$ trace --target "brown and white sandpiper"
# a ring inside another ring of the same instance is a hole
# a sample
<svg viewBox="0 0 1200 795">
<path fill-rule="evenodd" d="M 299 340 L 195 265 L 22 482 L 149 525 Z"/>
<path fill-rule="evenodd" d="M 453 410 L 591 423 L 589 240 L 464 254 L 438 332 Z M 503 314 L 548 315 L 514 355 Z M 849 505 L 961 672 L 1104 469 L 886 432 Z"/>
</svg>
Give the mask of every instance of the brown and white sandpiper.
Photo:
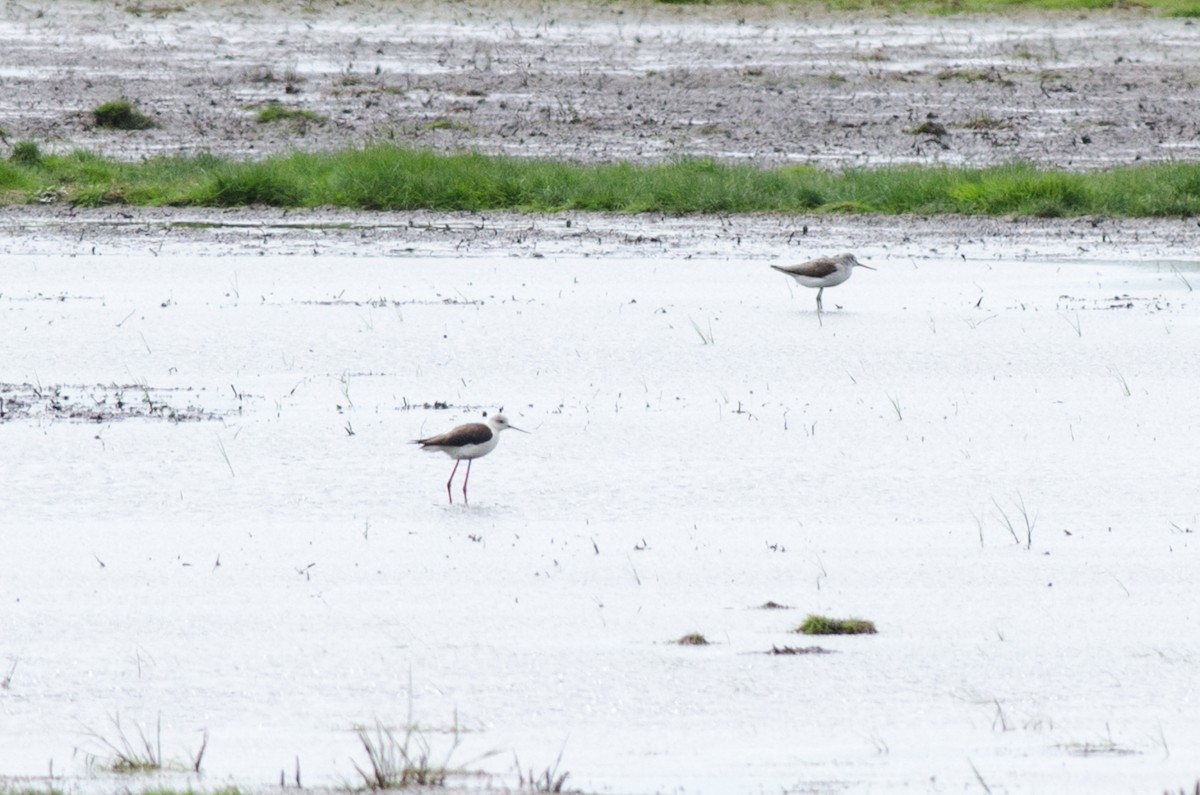
<svg viewBox="0 0 1200 795">
<path fill-rule="evenodd" d="M 859 267 L 875 270 L 874 268 L 859 262 L 853 254 L 847 253 L 834 257 L 822 257 L 795 265 L 783 266 L 771 265 L 772 268 L 792 277 L 803 286 L 818 289 L 816 301 L 818 317 L 823 310 L 822 297 L 824 288 L 838 285 L 848 280 L 854 267 Z"/>
</svg>

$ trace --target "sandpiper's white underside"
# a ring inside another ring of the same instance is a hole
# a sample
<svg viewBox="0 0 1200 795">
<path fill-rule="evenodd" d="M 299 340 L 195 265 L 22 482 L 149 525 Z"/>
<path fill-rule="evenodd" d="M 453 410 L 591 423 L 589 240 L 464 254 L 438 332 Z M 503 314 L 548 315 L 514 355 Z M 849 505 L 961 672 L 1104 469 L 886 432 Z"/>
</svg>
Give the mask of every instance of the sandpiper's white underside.
<svg viewBox="0 0 1200 795">
<path fill-rule="evenodd" d="M 491 438 L 487 441 L 482 443 L 471 443 L 458 445 L 450 444 L 424 444 L 422 449 L 430 451 L 441 451 L 456 460 L 480 458 L 494 450 L 498 443 L 499 435 L 493 431 Z"/>
</svg>

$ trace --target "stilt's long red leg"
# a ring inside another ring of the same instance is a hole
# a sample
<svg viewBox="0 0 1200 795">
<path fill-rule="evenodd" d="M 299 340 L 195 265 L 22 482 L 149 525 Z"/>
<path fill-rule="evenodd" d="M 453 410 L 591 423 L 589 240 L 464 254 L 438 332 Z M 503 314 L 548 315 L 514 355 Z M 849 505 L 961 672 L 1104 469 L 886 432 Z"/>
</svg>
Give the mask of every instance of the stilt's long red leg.
<svg viewBox="0 0 1200 795">
<path fill-rule="evenodd" d="M 464 502 L 468 502 L 467 491 L 467 486 L 469 481 L 469 477 L 471 469 L 472 459 L 468 459 L 468 466 L 465 475 L 463 487 L 462 491 L 463 493 Z"/>
<path fill-rule="evenodd" d="M 449 500 L 450 504 L 453 504 L 451 488 L 452 482 L 457 470 L 460 460 L 456 460 L 456 462 L 446 486 Z"/>
</svg>

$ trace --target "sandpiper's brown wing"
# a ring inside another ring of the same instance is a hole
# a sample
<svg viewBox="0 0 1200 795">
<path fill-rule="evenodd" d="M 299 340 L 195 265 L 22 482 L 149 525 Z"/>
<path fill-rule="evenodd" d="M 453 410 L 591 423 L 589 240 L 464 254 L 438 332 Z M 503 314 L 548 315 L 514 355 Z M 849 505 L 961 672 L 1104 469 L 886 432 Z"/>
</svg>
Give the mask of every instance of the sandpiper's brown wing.
<svg viewBox="0 0 1200 795">
<path fill-rule="evenodd" d="M 469 423 L 457 427 L 445 433 L 422 439 L 413 440 L 424 447 L 461 447 L 474 444 L 483 444 L 491 440 L 494 432 L 489 425 L 482 423 Z"/>
<path fill-rule="evenodd" d="M 797 275 L 815 278 L 824 278 L 838 271 L 838 259 L 831 257 L 822 257 L 798 264 L 785 266 L 771 265 L 772 268 L 790 275 Z"/>
</svg>

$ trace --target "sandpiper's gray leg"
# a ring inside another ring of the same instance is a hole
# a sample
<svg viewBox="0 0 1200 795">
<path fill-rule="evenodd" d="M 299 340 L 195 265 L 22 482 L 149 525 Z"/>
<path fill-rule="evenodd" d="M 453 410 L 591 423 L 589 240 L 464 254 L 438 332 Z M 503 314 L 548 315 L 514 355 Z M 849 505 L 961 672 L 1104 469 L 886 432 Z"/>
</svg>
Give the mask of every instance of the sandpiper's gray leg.
<svg viewBox="0 0 1200 795">
<path fill-rule="evenodd" d="M 822 300 L 823 291 L 824 287 L 819 288 L 816 301 L 817 305 L 818 315 L 822 312 L 823 307 Z"/>
</svg>

